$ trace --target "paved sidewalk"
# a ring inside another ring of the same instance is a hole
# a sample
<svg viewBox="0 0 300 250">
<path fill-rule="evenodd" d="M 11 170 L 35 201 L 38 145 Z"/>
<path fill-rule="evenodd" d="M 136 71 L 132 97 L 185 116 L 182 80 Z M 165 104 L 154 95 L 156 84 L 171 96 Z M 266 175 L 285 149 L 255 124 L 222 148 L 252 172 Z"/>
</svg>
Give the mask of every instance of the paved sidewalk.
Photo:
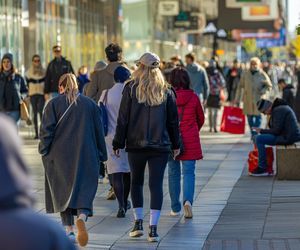
<svg viewBox="0 0 300 250">
<path fill-rule="evenodd" d="M 128 233 L 132 227 L 133 216 L 131 210 L 129 210 L 126 218 L 122 219 L 116 218 L 117 206 L 117 201 L 107 201 L 105 197 L 109 188 L 107 184 L 99 184 L 97 195 L 94 202 L 94 216 L 87 223 L 90 236 L 89 245 L 84 249 L 187 249 L 185 248 L 201 250 L 210 231 L 218 220 L 221 213 L 226 204 L 234 186 L 239 179 L 245 165 L 248 153 L 251 147 L 249 144 L 249 139 L 239 136 L 220 134 L 212 134 L 202 133 L 201 138 L 204 150 L 205 160 L 197 162 L 195 200 L 193 208 L 194 216 L 193 220 L 186 220 L 182 217 L 178 218 L 173 218 L 169 216 L 170 208 L 170 202 L 167 183 L 167 172 L 164 184 L 164 203 L 158 231 L 162 240 L 158 243 L 148 243 L 145 236 L 139 239 L 133 239 L 129 238 Z M 28 163 L 31 169 L 34 186 L 34 191 L 37 199 L 36 210 L 45 214 L 44 203 L 44 173 L 40 158 L 37 152 L 37 141 L 25 139 L 25 144 L 23 152 Z M 147 181 L 145 184 L 145 233 L 147 233 L 149 217 L 149 195 Z M 47 215 L 52 218 L 60 222 L 58 215 Z M 24 137 L 29 134 L 23 132 Z"/>
<path fill-rule="evenodd" d="M 210 233 L 203 249 L 208 250 L 276 250 L 300 250 L 300 181 L 279 181 L 272 177 L 253 177 L 247 176 L 246 168 L 241 178 L 236 184 L 225 208 L 213 229 Z"/>
</svg>

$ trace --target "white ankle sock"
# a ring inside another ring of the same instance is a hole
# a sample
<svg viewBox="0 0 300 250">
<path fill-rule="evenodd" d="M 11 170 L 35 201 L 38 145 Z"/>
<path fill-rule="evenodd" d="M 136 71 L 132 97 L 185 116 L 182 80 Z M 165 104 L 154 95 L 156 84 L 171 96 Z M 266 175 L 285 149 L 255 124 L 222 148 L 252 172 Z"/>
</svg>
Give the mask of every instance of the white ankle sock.
<svg viewBox="0 0 300 250">
<path fill-rule="evenodd" d="M 143 213 L 143 208 L 141 207 L 137 208 L 133 208 L 133 211 L 135 220 L 137 220 L 142 219 L 142 221 L 144 216 Z"/>
<path fill-rule="evenodd" d="M 151 209 L 150 212 L 150 223 L 149 221 L 150 226 L 155 225 L 157 225 L 160 217 L 161 210 L 157 210 Z"/>
</svg>

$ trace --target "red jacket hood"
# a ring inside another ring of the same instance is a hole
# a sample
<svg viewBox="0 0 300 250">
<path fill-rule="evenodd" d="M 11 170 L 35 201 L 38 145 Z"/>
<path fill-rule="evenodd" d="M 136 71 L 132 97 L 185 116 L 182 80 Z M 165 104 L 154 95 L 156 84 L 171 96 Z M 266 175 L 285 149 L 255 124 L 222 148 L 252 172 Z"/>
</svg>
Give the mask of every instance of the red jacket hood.
<svg viewBox="0 0 300 250">
<path fill-rule="evenodd" d="M 176 93 L 177 97 L 176 104 L 177 102 L 177 106 L 183 106 L 185 105 L 190 101 L 194 94 L 193 90 L 177 90 Z"/>
</svg>

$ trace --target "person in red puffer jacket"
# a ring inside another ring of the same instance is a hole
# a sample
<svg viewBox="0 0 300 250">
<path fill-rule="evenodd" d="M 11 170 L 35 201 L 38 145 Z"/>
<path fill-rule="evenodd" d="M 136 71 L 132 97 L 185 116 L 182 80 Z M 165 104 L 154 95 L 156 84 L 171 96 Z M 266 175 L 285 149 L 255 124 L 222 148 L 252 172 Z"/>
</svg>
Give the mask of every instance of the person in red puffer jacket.
<svg viewBox="0 0 300 250">
<path fill-rule="evenodd" d="M 180 122 L 180 129 L 183 146 L 183 152 L 174 159 L 170 159 L 168 163 L 168 170 L 169 190 L 171 201 L 171 216 L 179 216 L 181 210 L 180 195 L 181 183 L 180 185 L 181 175 L 181 170 L 183 174 L 183 200 L 184 214 L 185 218 L 193 218 L 192 210 L 192 206 L 194 194 L 195 180 L 195 168 L 196 160 L 199 160 L 203 158 L 200 141 L 199 132 L 203 125 L 205 120 L 204 113 L 198 97 L 190 88 L 190 79 L 186 70 L 182 67 L 178 67 L 171 72 L 170 83 L 176 92 L 178 113 Z"/>
</svg>

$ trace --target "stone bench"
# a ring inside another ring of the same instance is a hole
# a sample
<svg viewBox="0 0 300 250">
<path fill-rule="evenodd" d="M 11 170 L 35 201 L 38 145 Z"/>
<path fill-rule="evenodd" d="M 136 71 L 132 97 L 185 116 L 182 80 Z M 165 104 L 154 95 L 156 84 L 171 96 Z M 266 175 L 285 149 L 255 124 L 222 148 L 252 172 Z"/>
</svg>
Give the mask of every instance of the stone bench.
<svg viewBox="0 0 300 250">
<path fill-rule="evenodd" d="M 278 180 L 300 180 L 300 145 L 298 142 L 297 144 L 286 146 L 276 146 L 276 156 L 277 176 Z"/>
</svg>

